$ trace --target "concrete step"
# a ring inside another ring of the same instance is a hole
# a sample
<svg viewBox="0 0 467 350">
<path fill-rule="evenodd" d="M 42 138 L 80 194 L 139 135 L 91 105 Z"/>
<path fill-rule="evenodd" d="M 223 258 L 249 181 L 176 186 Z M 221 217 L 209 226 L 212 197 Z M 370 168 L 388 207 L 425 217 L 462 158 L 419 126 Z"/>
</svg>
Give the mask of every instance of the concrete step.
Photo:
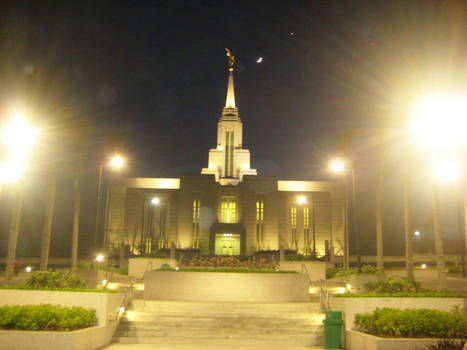
<svg viewBox="0 0 467 350">
<path fill-rule="evenodd" d="M 133 300 L 133 305 L 132 309 L 135 311 L 141 311 L 155 313 L 178 313 L 185 314 L 189 313 L 205 315 L 214 314 L 234 314 L 238 315 L 245 314 L 276 314 L 313 313 L 321 313 L 320 304 L 317 302 L 283 303 L 243 303 L 203 302 L 191 302 L 165 301 Z"/>
<path fill-rule="evenodd" d="M 214 346 L 230 346 L 235 349 L 239 346 L 264 347 L 319 346 L 323 344 L 323 314 L 319 312 L 319 304 L 315 303 L 227 303 L 152 301 L 134 300 L 132 306 L 126 312 L 113 338 L 113 343 L 134 344 L 185 345 Z"/>
<path fill-rule="evenodd" d="M 142 336 L 130 337 L 115 337 L 112 339 L 112 343 L 132 344 L 175 344 L 200 345 L 217 345 L 225 347 L 230 346 L 235 349 L 239 346 L 254 346 L 269 347 L 273 345 L 286 347 L 295 346 L 320 346 L 324 344 L 324 336 L 299 336 L 279 338 L 277 337 L 262 338 L 256 337 L 249 338 L 241 337 L 234 337 L 227 335 L 223 336 L 200 338 L 193 338 L 181 336 L 173 338 L 163 337 L 146 337 Z"/>
</svg>

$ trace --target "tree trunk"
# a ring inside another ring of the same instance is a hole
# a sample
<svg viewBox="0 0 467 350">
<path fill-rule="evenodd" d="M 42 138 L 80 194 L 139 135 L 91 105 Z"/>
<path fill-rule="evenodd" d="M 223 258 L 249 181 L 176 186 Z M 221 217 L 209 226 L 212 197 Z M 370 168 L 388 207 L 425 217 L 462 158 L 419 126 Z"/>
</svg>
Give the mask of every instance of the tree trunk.
<svg viewBox="0 0 467 350">
<path fill-rule="evenodd" d="M 349 195 L 348 197 L 348 193 L 347 176 L 344 181 L 344 204 L 343 211 L 344 233 L 344 241 L 343 268 L 345 269 L 349 269 L 350 267 L 349 244 L 349 223 L 348 216 L 349 210 L 348 201 Z"/>
<path fill-rule="evenodd" d="M 466 276 L 465 263 L 465 246 L 462 221 L 462 207 L 461 192 L 460 194 L 461 188 L 458 187 L 456 193 L 457 214 L 458 218 L 458 225 L 459 245 L 460 243 L 459 249 L 460 261 L 461 265 L 462 273 L 464 277 Z"/>
<path fill-rule="evenodd" d="M 71 268 L 77 268 L 78 258 L 79 233 L 80 215 L 80 170 L 78 170 L 78 174 L 75 180 L 75 187 L 73 213 L 73 221 L 72 244 L 72 253 Z"/>
<path fill-rule="evenodd" d="M 12 279 L 15 271 L 16 255 L 17 244 L 19 232 L 21 213 L 22 208 L 23 186 L 22 184 L 16 184 L 16 197 L 12 212 L 9 231 L 9 240 L 7 258 L 6 264 L 5 281 L 8 284 Z"/>
<path fill-rule="evenodd" d="M 378 152 L 377 178 L 376 201 L 376 234 L 377 256 L 377 268 L 378 272 L 382 273 L 384 272 L 383 251 L 383 180 L 382 157 L 382 146 L 380 145 Z"/>
<path fill-rule="evenodd" d="M 361 271 L 361 258 L 360 243 L 359 220 L 358 197 L 357 199 L 356 177 L 356 171 L 355 166 L 353 166 L 352 171 L 352 181 L 353 193 L 354 215 L 355 238 L 356 246 L 357 261 L 358 269 L 359 274 Z"/>
<path fill-rule="evenodd" d="M 53 169 L 50 176 L 48 194 L 42 235 L 41 257 L 40 262 L 40 270 L 46 271 L 48 267 L 48 261 L 50 248 L 51 232 L 53 219 L 54 209 L 55 192 L 56 186 L 56 177 L 55 170 Z"/>
<path fill-rule="evenodd" d="M 414 279 L 413 260 L 413 233 L 411 213 L 411 188 L 410 184 L 411 178 L 408 172 L 405 177 L 404 186 L 404 208 L 405 230 L 405 246 L 406 268 L 406 275 L 408 279 Z"/>
<path fill-rule="evenodd" d="M 443 236 L 441 219 L 440 214 L 439 201 L 438 186 L 436 181 L 433 186 L 433 215 L 435 242 L 435 250 L 437 266 L 438 274 L 438 290 L 445 290 L 447 286 L 446 281 L 445 263 L 444 258 Z"/>
</svg>

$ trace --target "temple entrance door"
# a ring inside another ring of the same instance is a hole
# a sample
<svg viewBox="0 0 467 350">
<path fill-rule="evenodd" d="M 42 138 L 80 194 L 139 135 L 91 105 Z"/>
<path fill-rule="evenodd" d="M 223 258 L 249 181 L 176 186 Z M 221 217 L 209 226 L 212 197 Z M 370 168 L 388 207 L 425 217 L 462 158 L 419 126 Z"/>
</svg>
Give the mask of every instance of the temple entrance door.
<svg viewBox="0 0 467 350">
<path fill-rule="evenodd" d="M 240 234 L 222 233 L 224 234 L 215 234 L 215 255 L 240 255 L 240 240 L 241 242 Z"/>
</svg>

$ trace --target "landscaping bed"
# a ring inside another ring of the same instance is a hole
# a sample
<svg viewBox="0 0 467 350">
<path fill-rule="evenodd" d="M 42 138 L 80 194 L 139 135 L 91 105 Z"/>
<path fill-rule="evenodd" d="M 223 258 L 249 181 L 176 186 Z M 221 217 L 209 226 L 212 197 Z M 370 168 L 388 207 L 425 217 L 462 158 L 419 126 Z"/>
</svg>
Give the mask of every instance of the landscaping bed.
<svg viewBox="0 0 467 350">
<path fill-rule="evenodd" d="M 218 272 L 235 273 L 279 273 L 277 274 L 284 273 L 298 273 L 295 271 L 269 270 L 241 268 L 215 267 L 217 268 L 195 267 L 181 267 L 177 269 L 169 268 L 162 268 L 155 271 L 161 271 L 184 272 L 203 272 L 214 273 Z"/>
<path fill-rule="evenodd" d="M 65 307 L 57 305 L 45 304 L 40 305 L 12 305 L 0 306 L 0 329 L 4 329 L 44 331 L 70 331 L 95 326 L 97 322 L 95 309 L 86 309 L 77 306 L 71 307 Z"/>
<path fill-rule="evenodd" d="M 449 312 L 430 309 L 412 309 L 378 308 L 369 313 L 357 314 L 355 320 L 356 330 L 346 330 L 347 348 L 353 350 L 385 350 L 394 349 L 405 350 L 438 348 L 438 344 L 450 344 L 452 347 L 439 347 L 439 349 L 462 349 L 464 343 L 467 336 L 467 315 L 459 310 Z"/>
</svg>

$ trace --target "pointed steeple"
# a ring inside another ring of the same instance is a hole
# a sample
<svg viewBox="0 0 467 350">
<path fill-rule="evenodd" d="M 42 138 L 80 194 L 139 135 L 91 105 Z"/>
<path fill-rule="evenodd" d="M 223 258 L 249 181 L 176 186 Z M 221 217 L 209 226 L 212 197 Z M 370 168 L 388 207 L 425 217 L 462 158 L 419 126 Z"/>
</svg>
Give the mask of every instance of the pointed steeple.
<svg viewBox="0 0 467 350">
<path fill-rule="evenodd" d="M 233 73 L 234 69 L 233 67 L 229 67 L 229 74 L 227 92 L 225 108 L 236 108 L 235 103 L 235 99 L 234 82 Z"/>
<path fill-rule="evenodd" d="M 228 64 L 229 68 L 228 69 L 229 73 L 227 91 L 226 99 L 226 103 L 224 108 L 222 114 L 221 120 L 240 120 L 238 116 L 238 110 L 236 107 L 235 101 L 234 80 L 233 75 L 234 69 L 235 57 L 231 54 L 230 50 L 226 48 L 226 52 L 228 59 Z"/>
</svg>

